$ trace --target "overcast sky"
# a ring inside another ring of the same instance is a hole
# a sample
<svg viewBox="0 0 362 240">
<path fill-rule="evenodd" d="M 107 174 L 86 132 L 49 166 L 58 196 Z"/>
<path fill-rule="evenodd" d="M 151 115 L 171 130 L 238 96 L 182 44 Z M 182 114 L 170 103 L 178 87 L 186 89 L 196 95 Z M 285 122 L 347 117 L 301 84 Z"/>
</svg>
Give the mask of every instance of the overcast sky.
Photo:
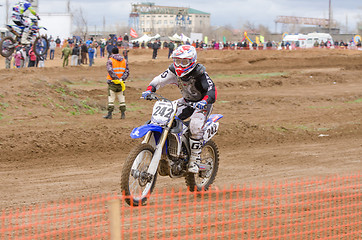
<svg viewBox="0 0 362 240">
<path fill-rule="evenodd" d="M 279 15 L 288 16 L 308 17 L 319 18 L 328 18 L 329 12 L 329 0 L 230 0 L 226 1 L 218 0 L 185 0 L 181 1 L 151 0 L 139 1 L 117 0 L 71 0 L 70 8 L 74 11 L 81 9 L 88 21 L 89 25 L 103 26 L 103 17 L 105 17 L 106 23 L 116 23 L 127 26 L 132 3 L 141 2 L 153 2 L 157 5 L 166 6 L 189 7 L 198 10 L 211 13 L 211 24 L 214 26 L 220 26 L 229 25 L 235 28 L 242 28 L 243 24 L 248 21 L 257 26 L 261 24 L 269 27 L 273 33 L 275 29 L 274 19 Z M 362 0 L 332 0 L 333 17 L 341 24 L 348 27 L 349 32 L 356 33 L 356 23 L 362 19 Z M 67 9 L 67 0 L 39 0 L 39 13 L 64 13 Z M 3 18 L 4 14 L 4 7 L 0 7 L 0 21 L 4 22 Z M 0 0 L 0 5 L 5 5 L 5 0 Z M 8 0 L 12 3 L 17 2 L 14 0 Z"/>
</svg>

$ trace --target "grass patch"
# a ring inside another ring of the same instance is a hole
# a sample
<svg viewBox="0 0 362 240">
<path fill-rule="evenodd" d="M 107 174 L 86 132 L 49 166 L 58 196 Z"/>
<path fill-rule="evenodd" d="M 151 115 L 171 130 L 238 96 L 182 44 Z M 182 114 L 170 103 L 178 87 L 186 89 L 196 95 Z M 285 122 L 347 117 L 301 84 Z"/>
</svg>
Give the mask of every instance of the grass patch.
<svg viewBox="0 0 362 240">
<path fill-rule="evenodd" d="M 91 115 L 95 113 L 99 112 L 97 108 L 91 107 L 92 106 L 88 105 L 87 100 L 82 100 L 81 102 L 82 106 L 85 110 L 85 113 Z"/>
<path fill-rule="evenodd" d="M 9 107 L 9 104 L 7 103 L 0 102 L 0 109 L 5 109 Z"/>
<path fill-rule="evenodd" d="M 140 106 L 139 104 L 135 103 L 129 103 L 131 104 L 127 104 L 127 111 L 133 112 L 134 111 L 140 110 L 144 108 L 144 106 Z"/>
<path fill-rule="evenodd" d="M 349 101 L 346 103 L 362 103 L 362 98 L 358 99 L 357 99 L 353 101 Z"/>
<path fill-rule="evenodd" d="M 308 106 L 308 108 L 315 109 L 329 109 L 342 108 L 339 106 Z"/>
</svg>

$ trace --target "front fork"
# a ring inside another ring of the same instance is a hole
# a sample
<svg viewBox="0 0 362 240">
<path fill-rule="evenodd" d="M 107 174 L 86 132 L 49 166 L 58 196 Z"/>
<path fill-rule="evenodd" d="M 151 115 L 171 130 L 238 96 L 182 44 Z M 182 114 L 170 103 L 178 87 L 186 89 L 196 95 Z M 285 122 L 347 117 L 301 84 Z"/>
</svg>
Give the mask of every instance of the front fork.
<svg viewBox="0 0 362 240">
<path fill-rule="evenodd" d="M 151 174 L 153 176 L 156 174 L 160 160 L 162 155 L 163 147 L 167 139 L 168 134 L 173 122 L 173 119 L 169 121 L 169 122 L 162 133 L 157 145 L 156 146 L 155 151 L 150 164 L 148 168 L 147 173 Z M 143 142 L 149 141 L 151 136 L 151 132 L 148 132 L 145 137 L 144 141 Z"/>
</svg>

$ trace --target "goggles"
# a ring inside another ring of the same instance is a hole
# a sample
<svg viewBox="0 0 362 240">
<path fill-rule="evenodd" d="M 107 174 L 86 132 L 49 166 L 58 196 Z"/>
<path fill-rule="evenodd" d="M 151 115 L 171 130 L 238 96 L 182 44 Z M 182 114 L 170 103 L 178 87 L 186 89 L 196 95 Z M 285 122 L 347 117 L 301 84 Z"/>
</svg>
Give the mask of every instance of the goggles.
<svg viewBox="0 0 362 240">
<path fill-rule="evenodd" d="M 173 61 L 174 59 L 174 63 L 177 67 L 182 66 L 180 67 L 185 67 L 189 66 L 192 62 L 192 59 L 188 59 L 174 58 Z"/>
</svg>

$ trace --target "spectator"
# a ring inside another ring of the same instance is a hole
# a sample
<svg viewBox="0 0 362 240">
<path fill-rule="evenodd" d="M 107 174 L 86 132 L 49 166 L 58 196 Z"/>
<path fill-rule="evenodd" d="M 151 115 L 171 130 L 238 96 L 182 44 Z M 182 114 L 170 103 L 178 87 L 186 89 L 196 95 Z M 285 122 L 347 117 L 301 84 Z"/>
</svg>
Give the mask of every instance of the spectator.
<svg viewBox="0 0 362 240">
<path fill-rule="evenodd" d="M 158 50 L 160 47 L 160 42 L 161 41 L 157 40 L 152 44 L 153 52 L 152 59 L 157 59 L 157 54 Z"/>
<path fill-rule="evenodd" d="M 78 61 L 80 53 L 80 49 L 78 45 L 79 44 L 75 44 L 74 48 L 72 50 L 71 65 L 72 66 L 76 66 L 78 65 Z"/>
<path fill-rule="evenodd" d="M 83 43 L 81 47 L 81 62 L 82 64 L 86 64 L 88 63 L 87 56 L 88 52 L 88 48 L 86 44 L 87 43 Z"/>
<path fill-rule="evenodd" d="M 105 48 L 106 44 L 105 41 L 101 40 L 100 49 L 100 57 L 103 58 L 104 56 Z"/>
<path fill-rule="evenodd" d="M 95 40 L 93 42 L 94 54 L 94 58 L 97 58 L 97 50 L 99 46 L 98 42 Z M 93 63 L 94 65 L 94 62 Z"/>
<path fill-rule="evenodd" d="M 117 40 L 117 44 L 116 42 L 117 46 L 121 47 L 122 45 L 123 39 L 120 35 Z"/>
<path fill-rule="evenodd" d="M 70 47 L 73 47 L 74 41 L 72 38 L 68 38 L 68 43 Z"/>
<path fill-rule="evenodd" d="M 14 57 L 14 61 L 16 68 L 21 68 L 22 66 L 22 59 L 23 57 L 21 52 L 20 51 L 20 50 L 16 52 Z"/>
<path fill-rule="evenodd" d="M 20 50 L 21 56 L 21 61 L 20 68 L 26 67 L 26 57 L 27 59 L 26 49 L 24 45 Z"/>
<path fill-rule="evenodd" d="M 123 38 L 123 39 L 125 42 L 129 42 L 129 36 L 127 34 L 126 32 Z"/>
<path fill-rule="evenodd" d="M 56 45 L 56 44 L 53 39 L 50 41 L 49 47 L 50 51 L 50 60 L 53 60 L 54 58 L 55 51 Z"/>
<path fill-rule="evenodd" d="M 91 38 L 86 41 L 86 46 L 89 47 L 93 42 Z"/>
<path fill-rule="evenodd" d="M 108 114 L 103 118 L 108 119 L 112 119 L 112 113 L 114 110 L 114 103 L 117 97 L 120 105 L 119 108 L 121 112 L 121 118 L 124 119 L 125 115 L 126 107 L 124 94 L 125 86 L 124 81 L 128 78 L 129 74 L 129 70 L 127 61 L 119 54 L 119 50 L 116 46 L 112 50 L 111 55 L 108 60 L 106 64 L 108 73 L 107 77 L 108 91 L 108 108 L 107 106 Z"/>
<path fill-rule="evenodd" d="M 31 47 L 28 53 L 29 55 L 29 60 L 28 67 L 33 67 L 35 66 L 36 58 L 37 58 L 32 48 Z"/>
<path fill-rule="evenodd" d="M 124 51 L 123 49 L 123 56 L 128 63 L 128 53 L 129 51 L 127 47 Z"/>
<path fill-rule="evenodd" d="M 69 48 L 69 44 L 67 44 L 65 48 L 62 49 L 62 57 L 60 58 L 63 58 L 63 67 L 68 66 L 69 61 L 69 57 L 72 51 L 70 47 Z"/>
<path fill-rule="evenodd" d="M 25 54 L 24 63 L 24 67 L 27 67 L 29 63 L 29 53 L 31 46 L 29 45 L 25 47 Z"/>
<path fill-rule="evenodd" d="M 112 49 L 117 46 L 113 45 L 111 41 L 108 41 L 108 44 L 106 48 L 108 54 L 107 58 L 109 58 L 112 54 Z"/>
<path fill-rule="evenodd" d="M 323 40 L 322 40 L 320 44 L 320 47 L 323 48 L 325 47 L 325 44 Z"/>
<path fill-rule="evenodd" d="M 38 57 L 38 67 L 40 68 L 44 67 L 45 57 L 42 55 Z"/>
<path fill-rule="evenodd" d="M 92 66 L 93 65 L 94 57 L 95 50 L 93 44 L 90 44 L 88 49 L 89 65 L 90 66 Z"/>
<path fill-rule="evenodd" d="M 174 50 L 174 46 L 175 47 L 173 42 L 172 39 L 168 45 L 169 53 L 168 52 L 168 57 L 169 59 L 171 55 Z"/>
<path fill-rule="evenodd" d="M 10 69 L 11 67 L 11 61 L 13 57 L 13 55 L 8 56 L 10 57 L 5 57 L 5 67 L 6 69 Z"/>
<path fill-rule="evenodd" d="M 61 40 L 60 39 L 58 35 L 55 41 L 56 45 L 56 47 L 60 47 Z"/>
</svg>

